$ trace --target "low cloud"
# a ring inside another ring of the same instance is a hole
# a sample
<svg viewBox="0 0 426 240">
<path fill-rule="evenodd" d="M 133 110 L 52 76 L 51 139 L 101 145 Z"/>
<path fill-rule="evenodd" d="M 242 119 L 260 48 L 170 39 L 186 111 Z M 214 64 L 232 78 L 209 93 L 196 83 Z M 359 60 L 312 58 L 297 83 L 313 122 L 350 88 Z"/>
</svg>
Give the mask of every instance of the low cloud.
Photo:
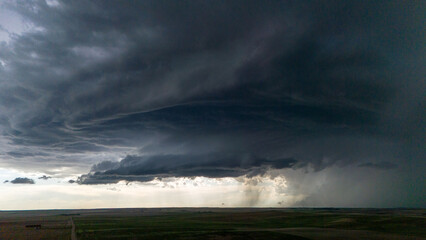
<svg viewBox="0 0 426 240">
<path fill-rule="evenodd" d="M 19 178 L 15 178 L 15 179 L 10 181 L 10 183 L 15 184 L 35 184 L 34 180 L 29 178 L 23 177 L 25 178 L 17 177 Z"/>
<path fill-rule="evenodd" d="M 40 177 L 37 179 L 47 180 L 53 177 L 48 176 L 44 175 Z"/>
<path fill-rule="evenodd" d="M 121 180 L 146 182 L 156 178 L 179 177 L 196 177 L 200 176 L 212 178 L 237 177 L 245 175 L 249 177 L 254 176 L 262 175 L 270 169 L 278 169 L 289 168 L 295 165 L 297 161 L 291 158 L 270 159 L 253 155 L 245 154 L 207 154 L 193 155 L 189 154 L 175 155 L 133 156 L 129 155 L 119 162 L 104 162 L 94 165 L 91 173 L 80 176 L 77 182 L 81 184 L 97 184 L 116 183 Z M 106 166 L 112 167 L 109 170 Z M 103 172 L 98 170 L 103 168 Z"/>
</svg>

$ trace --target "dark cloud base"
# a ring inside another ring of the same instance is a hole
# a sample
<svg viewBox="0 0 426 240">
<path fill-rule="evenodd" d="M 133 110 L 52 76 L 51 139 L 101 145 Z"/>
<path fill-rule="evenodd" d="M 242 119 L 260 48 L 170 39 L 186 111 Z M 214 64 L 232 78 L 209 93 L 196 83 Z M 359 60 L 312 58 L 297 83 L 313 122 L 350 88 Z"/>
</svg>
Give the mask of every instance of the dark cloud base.
<svg viewBox="0 0 426 240">
<path fill-rule="evenodd" d="M 77 182 L 81 184 L 96 184 L 115 183 L 121 180 L 146 182 L 155 179 L 171 177 L 185 177 L 192 178 L 200 176 L 212 178 L 235 177 L 244 176 L 255 176 L 264 174 L 269 169 L 279 169 L 292 167 L 297 162 L 293 159 L 277 159 L 271 160 L 249 155 L 223 154 L 207 154 L 205 155 L 163 155 L 139 157 L 140 156 L 128 156 L 119 162 L 102 162 L 93 166 L 91 174 L 81 176 Z M 98 170 L 104 169 L 103 172 Z"/>
</svg>

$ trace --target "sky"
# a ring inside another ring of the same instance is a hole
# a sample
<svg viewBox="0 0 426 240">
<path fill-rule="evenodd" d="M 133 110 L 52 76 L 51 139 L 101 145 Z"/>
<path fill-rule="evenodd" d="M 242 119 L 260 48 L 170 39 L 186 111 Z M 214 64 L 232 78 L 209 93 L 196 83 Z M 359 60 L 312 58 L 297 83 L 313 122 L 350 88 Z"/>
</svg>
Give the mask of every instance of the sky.
<svg viewBox="0 0 426 240">
<path fill-rule="evenodd" d="M 425 49 L 425 1 L 183 1 L 120 1 L 2 0 L 0 4 L 0 194 L 0 210 L 35 209 L 139 207 L 426 207 L 425 154 L 426 118 Z"/>
</svg>

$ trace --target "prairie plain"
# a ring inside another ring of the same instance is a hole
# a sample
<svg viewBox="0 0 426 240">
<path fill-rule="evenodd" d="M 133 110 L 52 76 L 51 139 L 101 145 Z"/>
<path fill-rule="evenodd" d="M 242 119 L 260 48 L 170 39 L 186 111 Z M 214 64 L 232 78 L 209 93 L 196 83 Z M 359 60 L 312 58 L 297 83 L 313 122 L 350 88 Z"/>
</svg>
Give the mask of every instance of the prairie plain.
<svg viewBox="0 0 426 240">
<path fill-rule="evenodd" d="M 426 211 L 422 209 L 348 209 L 326 208 L 322 209 L 292 208 L 132 208 L 128 209 L 61 210 L 19 211 L 6 211 L 0 212 L 0 239 L 4 240 L 15 239 L 52 239 L 67 240 L 71 238 L 74 222 L 76 239 L 82 240 L 109 239 L 225 239 L 272 239 L 310 239 L 315 240 L 332 239 L 405 239 L 409 240 L 426 239 Z M 41 225 L 40 229 L 25 227 L 29 225 Z"/>
</svg>

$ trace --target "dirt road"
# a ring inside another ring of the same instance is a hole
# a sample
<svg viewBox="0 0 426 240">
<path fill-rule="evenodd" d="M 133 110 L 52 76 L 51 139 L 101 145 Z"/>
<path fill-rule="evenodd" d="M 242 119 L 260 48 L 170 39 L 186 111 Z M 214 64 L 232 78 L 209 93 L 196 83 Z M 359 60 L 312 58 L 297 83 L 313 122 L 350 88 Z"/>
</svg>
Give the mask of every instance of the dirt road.
<svg viewBox="0 0 426 240">
<path fill-rule="evenodd" d="M 77 240 L 75 229 L 75 225 L 73 220 L 72 217 L 70 219 L 72 227 L 71 232 L 71 240 Z"/>
</svg>

